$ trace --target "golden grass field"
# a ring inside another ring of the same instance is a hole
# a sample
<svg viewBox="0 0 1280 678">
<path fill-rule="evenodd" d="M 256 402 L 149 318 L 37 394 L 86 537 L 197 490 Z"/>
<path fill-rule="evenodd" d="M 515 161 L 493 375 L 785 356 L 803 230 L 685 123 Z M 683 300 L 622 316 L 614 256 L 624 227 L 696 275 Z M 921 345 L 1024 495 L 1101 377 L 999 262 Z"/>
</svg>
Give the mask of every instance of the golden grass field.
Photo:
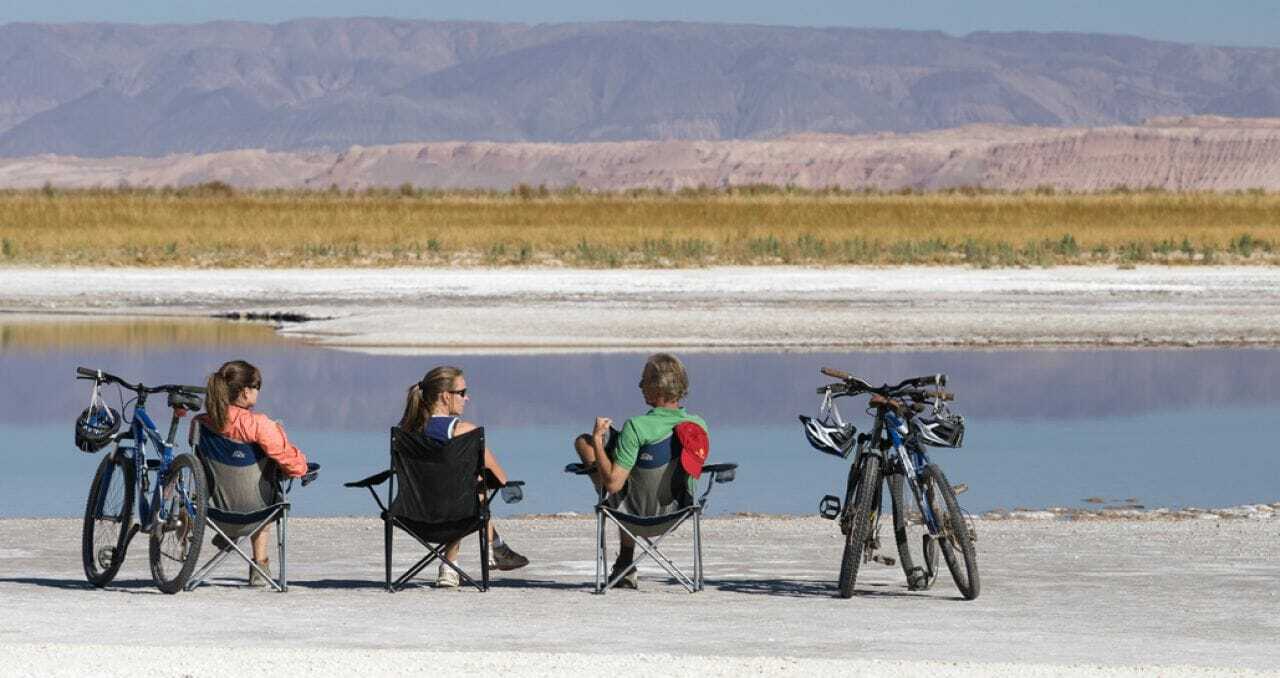
<svg viewBox="0 0 1280 678">
<path fill-rule="evenodd" d="M 1166 264 L 1280 263 L 1280 193 L 1176 193 L 1120 190 L 1101 194 L 1056 194 L 1048 190 L 1014 194 L 967 190 L 919 194 L 800 191 L 762 187 L 665 193 L 649 191 L 601 194 L 520 187 L 511 192 L 430 192 L 409 188 L 357 192 L 235 191 L 220 183 L 184 189 L 45 190 L 0 192 L 0 265 L 176 266 L 181 267 L 279 267 L 493 265 L 503 266 L 664 267 L 790 264 L 952 264 L 982 266 L 1045 266 L 1061 264 Z"/>
</svg>

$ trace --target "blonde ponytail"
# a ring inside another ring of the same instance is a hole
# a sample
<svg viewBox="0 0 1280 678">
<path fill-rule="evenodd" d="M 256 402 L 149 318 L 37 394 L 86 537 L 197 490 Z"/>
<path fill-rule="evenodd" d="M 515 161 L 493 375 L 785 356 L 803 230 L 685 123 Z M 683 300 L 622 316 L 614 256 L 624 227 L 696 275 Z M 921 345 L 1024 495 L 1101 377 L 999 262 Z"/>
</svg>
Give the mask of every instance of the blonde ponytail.
<svg viewBox="0 0 1280 678">
<path fill-rule="evenodd" d="M 404 412 L 398 427 L 405 431 L 420 431 L 425 424 L 425 407 L 423 402 L 421 388 L 417 382 L 408 388 Z"/>
</svg>

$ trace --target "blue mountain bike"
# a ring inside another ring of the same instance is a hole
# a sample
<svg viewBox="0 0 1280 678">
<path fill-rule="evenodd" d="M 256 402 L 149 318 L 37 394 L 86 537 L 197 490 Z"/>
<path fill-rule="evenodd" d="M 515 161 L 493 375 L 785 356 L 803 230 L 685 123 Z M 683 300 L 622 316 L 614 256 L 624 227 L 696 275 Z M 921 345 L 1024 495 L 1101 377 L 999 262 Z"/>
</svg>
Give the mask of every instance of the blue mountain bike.
<svg viewBox="0 0 1280 678">
<path fill-rule="evenodd" d="M 843 498 L 829 495 L 821 499 L 819 513 L 824 517 L 838 521 L 845 540 L 839 577 L 840 597 L 851 598 L 860 564 L 874 559 L 892 565 L 894 559 L 877 556 L 883 483 L 890 489 L 894 531 L 900 561 L 910 590 L 928 590 L 937 576 L 937 555 L 940 551 L 962 596 L 970 601 L 978 596 L 980 588 L 975 549 L 976 534 L 944 473 L 927 455 L 925 447 L 958 448 L 963 442 L 964 419 L 948 410 L 946 404 L 954 395 L 943 390 L 947 376 L 940 374 L 909 379 L 893 386 L 874 387 L 864 380 L 838 370 L 823 368 L 820 372 L 841 381 L 818 388 L 822 401 L 818 418 L 800 417 L 811 445 L 823 452 L 844 458 L 855 452 Z M 842 421 L 835 399 L 870 394 L 868 413 L 875 418 L 870 433 L 857 434 L 853 424 Z M 906 488 L 910 488 L 913 503 L 906 499 Z M 913 545 L 919 535 L 919 550 Z"/>
<path fill-rule="evenodd" d="M 143 529 L 149 533 L 151 574 L 158 588 L 167 594 L 181 591 L 196 565 L 204 533 L 207 498 L 206 478 L 200 462 L 190 453 L 175 454 L 174 442 L 181 418 L 201 407 L 202 387 L 169 384 L 152 387 L 131 383 L 106 372 L 79 367 L 76 378 L 93 381 L 90 406 L 77 425 L 77 444 L 85 451 L 95 451 L 108 443 L 115 446 L 101 461 L 91 484 L 85 510 L 82 539 L 82 559 L 87 580 L 96 587 L 106 587 L 119 572 L 132 537 Z M 167 405 L 173 412 L 167 436 L 162 437 L 145 408 L 149 394 L 167 393 Z M 123 401 L 123 390 L 133 392 L 131 416 L 124 422 L 107 420 L 122 416 L 102 403 L 101 386 L 115 383 L 121 390 L 122 410 L 129 408 Z M 94 419 L 87 424 L 111 431 L 110 435 L 92 445 L 81 444 L 80 426 L 88 416 Z M 136 496 L 137 522 L 133 519 Z"/>
</svg>

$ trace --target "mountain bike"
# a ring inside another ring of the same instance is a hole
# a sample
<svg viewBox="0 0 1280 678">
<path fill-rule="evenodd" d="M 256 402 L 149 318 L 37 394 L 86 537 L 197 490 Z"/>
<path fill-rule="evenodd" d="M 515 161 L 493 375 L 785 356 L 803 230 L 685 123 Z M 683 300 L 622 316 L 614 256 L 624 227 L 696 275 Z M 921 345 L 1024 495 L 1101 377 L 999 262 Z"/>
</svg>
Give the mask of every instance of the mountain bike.
<svg viewBox="0 0 1280 678">
<path fill-rule="evenodd" d="M 152 576 L 158 588 L 167 594 L 181 591 L 196 564 L 204 533 L 208 491 L 204 469 L 192 453 L 175 454 L 174 443 L 180 420 L 190 411 L 200 410 L 203 387 L 170 384 L 152 387 L 131 383 L 107 372 L 77 367 L 77 378 L 93 381 L 89 411 L 100 412 L 107 416 L 121 416 L 101 404 L 103 384 L 114 384 L 121 389 L 121 412 L 133 406 L 124 427 L 109 437 L 114 449 L 101 460 L 91 484 L 85 510 L 82 537 L 82 560 L 87 579 L 95 588 L 107 586 L 119 571 L 132 538 L 140 531 L 147 531 L 150 537 L 149 556 Z M 172 415 L 167 436 L 162 437 L 145 408 L 148 396 L 165 392 Z M 135 394 L 128 404 L 124 401 L 123 391 Z M 137 523 L 133 520 L 136 495 Z"/>
<path fill-rule="evenodd" d="M 817 419 L 801 415 L 810 443 L 821 451 L 845 458 L 854 453 L 843 499 L 828 494 L 820 501 L 819 514 L 838 521 L 845 540 L 839 577 L 840 597 L 851 598 L 860 564 L 874 560 L 893 565 L 894 560 L 878 555 L 883 485 L 889 485 L 895 540 L 901 565 L 911 590 L 927 590 L 937 577 L 937 554 L 941 554 L 963 598 L 975 599 L 981 591 L 975 549 L 976 533 L 970 517 L 960 508 L 955 492 L 940 468 L 929 460 L 925 447 L 959 448 L 963 442 L 964 418 L 950 412 L 946 404 L 955 397 L 942 389 L 946 384 L 946 374 L 910 378 L 896 385 L 875 387 L 859 378 L 831 368 L 822 368 L 821 373 L 841 381 L 817 388 L 822 398 Z M 868 413 L 874 418 L 870 433 L 856 434 L 856 428 L 842 419 L 835 401 L 840 398 L 870 394 Z M 911 489 L 912 506 L 905 500 L 907 487 Z M 914 533 L 919 533 L 920 547 L 916 551 Z"/>
</svg>

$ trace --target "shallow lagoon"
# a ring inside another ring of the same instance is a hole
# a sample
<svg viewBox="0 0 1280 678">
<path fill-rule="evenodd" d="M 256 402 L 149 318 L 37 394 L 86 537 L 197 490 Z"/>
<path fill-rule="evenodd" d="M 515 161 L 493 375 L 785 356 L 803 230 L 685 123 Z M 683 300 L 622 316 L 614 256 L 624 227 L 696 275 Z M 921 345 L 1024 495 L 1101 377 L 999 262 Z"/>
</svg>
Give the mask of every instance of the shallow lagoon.
<svg viewBox="0 0 1280 678">
<path fill-rule="evenodd" d="M 1280 435 L 1280 350 L 1208 349 L 939 351 L 824 353 L 683 353 L 691 375 L 690 409 L 704 415 L 712 427 L 712 460 L 740 462 L 738 480 L 713 492 L 712 512 L 812 513 L 820 496 L 840 491 L 848 462 L 814 452 L 804 440 L 795 415 L 814 411 L 820 366 L 839 367 L 878 383 L 939 371 L 948 373 L 968 424 L 965 448 L 932 453 L 954 482 L 970 486 L 961 503 L 974 512 L 1001 507 L 1085 506 L 1086 497 L 1151 506 L 1222 506 L 1280 499 L 1280 460 L 1273 450 Z M 383 356 L 328 350 L 278 338 L 268 326 L 210 321 L 0 321 L 0 486 L 0 516 L 76 516 L 82 512 L 86 488 L 99 457 L 73 448 L 71 423 L 87 401 L 87 383 L 73 380 L 76 365 L 96 367 L 145 383 L 201 382 L 225 359 L 244 358 L 262 367 L 265 377 L 259 408 L 285 423 L 292 440 L 324 467 L 320 481 L 293 496 L 301 515 L 370 514 L 368 495 L 340 485 L 386 467 L 387 429 L 400 418 L 405 388 L 434 363 L 464 366 L 472 398 L 466 417 L 485 426 L 490 443 L 512 476 L 528 481 L 525 502 L 498 512 L 545 513 L 589 510 L 592 497 L 584 480 L 560 472 L 573 457 L 568 442 L 599 414 L 621 420 L 644 409 L 636 384 L 644 353 L 551 355 Z M 842 411 L 860 427 L 870 421 L 850 399 Z M 160 397 L 148 409 L 163 428 L 169 419 Z"/>
</svg>

